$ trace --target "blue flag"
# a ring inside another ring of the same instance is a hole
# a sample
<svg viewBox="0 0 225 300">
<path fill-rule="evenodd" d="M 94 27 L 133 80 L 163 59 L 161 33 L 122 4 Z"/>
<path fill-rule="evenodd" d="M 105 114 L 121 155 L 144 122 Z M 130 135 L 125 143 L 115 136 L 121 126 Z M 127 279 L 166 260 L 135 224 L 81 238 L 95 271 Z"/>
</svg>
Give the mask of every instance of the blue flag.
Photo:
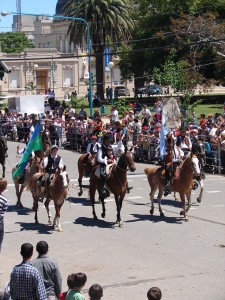
<svg viewBox="0 0 225 300">
<path fill-rule="evenodd" d="M 29 160 L 30 155 L 32 152 L 33 151 L 43 150 L 41 134 L 41 130 L 40 119 L 36 125 L 35 129 L 27 146 L 23 156 L 16 170 L 13 174 L 13 178 L 15 178 L 17 176 L 21 176 L 23 175 L 27 164 Z"/>
</svg>

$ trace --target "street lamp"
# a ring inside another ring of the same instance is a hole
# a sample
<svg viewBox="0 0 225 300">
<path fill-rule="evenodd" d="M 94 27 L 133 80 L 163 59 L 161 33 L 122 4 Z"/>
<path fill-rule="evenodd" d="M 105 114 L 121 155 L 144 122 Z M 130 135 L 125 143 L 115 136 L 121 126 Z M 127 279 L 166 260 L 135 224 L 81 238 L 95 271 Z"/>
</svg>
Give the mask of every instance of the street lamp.
<svg viewBox="0 0 225 300">
<path fill-rule="evenodd" d="M 39 66 L 38 64 L 34 64 L 33 67 L 35 71 L 36 77 L 36 96 L 38 93 L 38 81 L 37 70 Z"/>
<path fill-rule="evenodd" d="M 113 81 L 112 70 L 114 67 L 114 62 L 110 61 L 108 64 L 108 66 L 110 69 L 110 73 L 111 87 L 111 94 L 112 100 L 111 98 L 111 103 L 113 106 L 113 94 L 112 83 Z"/>
<path fill-rule="evenodd" d="M 65 19 L 75 21 L 80 21 L 85 23 L 87 30 L 87 38 L 88 56 L 88 61 L 89 79 L 89 92 L 88 94 L 89 98 L 90 112 L 90 116 L 92 116 L 92 82 L 91 63 L 91 55 L 90 57 L 91 51 L 91 45 L 90 32 L 90 28 L 88 23 L 85 19 L 81 18 L 71 17 L 67 16 L 55 15 L 44 15 L 50 18 L 59 19 Z M 13 14 L 14 15 L 18 15 L 37 16 L 41 16 L 38 14 L 34 14 L 19 12 L 21 13 L 15 12 L 8 12 L 5 11 L 1 12 L 2 17 Z"/>
</svg>

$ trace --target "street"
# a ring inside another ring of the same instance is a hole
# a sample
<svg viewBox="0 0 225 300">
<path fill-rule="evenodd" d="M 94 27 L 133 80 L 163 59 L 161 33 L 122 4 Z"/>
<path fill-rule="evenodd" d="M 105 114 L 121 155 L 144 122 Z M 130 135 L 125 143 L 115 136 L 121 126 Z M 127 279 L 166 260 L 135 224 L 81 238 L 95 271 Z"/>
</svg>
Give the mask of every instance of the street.
<svg viewBox="0 0 225 300">
<path fill-rule="evenodd" d="M 43 240 L 47 241 L 49 245 L 49 256 L 58 262 L 63 279 L 63 290 L 67 290 L 66 281 L 67 277 L 70 273 L 83 272 L 87 274 L 87 282 L 84 291 L 87 300 L 87 291 L 92 284 L 97 283 L 103 286 L 104 294 L 103 299 L 131 300 L 142 299 L 147 299 L 146 293 L 151 286 L 158 286 L 162 291 L 162 299 L 171 300 L 203 300 L 207 299 L 220 300 L 225 299 L 225 183 L 224 176 L 207 174 L 204 183 L 204 190 L 202 204 L 196 201 L 199 190 L 193 191 L 192 201 L 193 205 L 189 212 L 189 222 L 185 222 L 180 216 L 181 202 L 174 200 L 172 194 L 162 199 L 162 208 L 166 217 L 160 218 L 157 203 L 155 203 L 155 215 L 149 215 L 150 205 L 149 194 L 150 190 L 144 170 L 149 165 L 143 164 L 136 164 L 136 171 L 132 173 L 128 171 L 129 186 L 133 186 L 131 193 L 127 194 L 124 201 L 121 215 L 124 227 L 115 226 L 116 216 L 116 206 L 112 195 L 106 199 L 106 219 L 101 219 L 101 205 L 96 204 L 96 210 L 99 220 L 95 221 L 92 217 L 92 211 L 88 197 L 88 191 L 86 187 L 82 196 L 78 198 L 78 191 L 77 180 L 78 176 L 77 163 L 80 154 L 64 150 L 58 151 L 67 167 L 70 180 L 69 198 L 65 201 L 61 211 L 61 222 L 64 232 L 58 232 L 48 225 L 47 215 L 44 205 L 40 203 L 38 214 L 40 225 L 34 225 L 34 214 L 32 210 L 32 198 L 30 192 L 25 191 L 22 196 L 22 202 L 25 208 L 19 209 L 16 205 L 16 197 L 10 169 L 17 163 L 16 152 L 17 143 L 8 142 L 9 154 L 6 165 L 6 177 L 8 181 L 8 187 L 4 194 L 9 202 L 8 211 L 5 215 L 5 235 L 0 260 L 0 267 L 3 273 L 0 277 L 0 286 L 3 290 L 15 265 L 21 262 L 20 249 L 21 243 L 30 242 L 35 246 L 38 241 Z M 53 217 L 54 213 L 53 201 L 50 207 Z M 88 185 L 88 179 L 84 179 L 83 184 Z M 0 166 L 0 175 L 2 171 Z"/>
</svg>

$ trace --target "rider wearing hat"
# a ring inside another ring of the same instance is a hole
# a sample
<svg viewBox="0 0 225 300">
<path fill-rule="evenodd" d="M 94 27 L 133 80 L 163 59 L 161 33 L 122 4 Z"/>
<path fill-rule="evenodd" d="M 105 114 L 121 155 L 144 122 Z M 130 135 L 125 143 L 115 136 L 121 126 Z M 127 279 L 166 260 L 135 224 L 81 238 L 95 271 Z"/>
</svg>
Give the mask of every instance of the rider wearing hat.
<svg viewBox="0 0 225 300">
<path fill-rule="evenodd" d="M 105 135 L 104 137 L 103 135 L 103 142 L 101 146 L 102 147 L 99 147 L 97 154 L 97 161 L 100 165 L 100 176 L 102 184 L 101 195 L 102 193 L 103 198 L 107 198 L 109 196 L 109 192 L 106 186 L 106 180 L 107 176 L 106 171 L 106 165 L 108 164 L 112 164 L 113 162 L 112 158 L 111 160 L 112 147 L 110 143 L 111 138 L 109 135 Z"/>
<path fill-rule="evenodd" d="M 64 165 L 61 156 L 57 155 L 58 150 L 58 146 L 56 145 L 52 145 L 50 149 L 50 153 L 49 156 L 45 157 L 44 160 L 45 176 L 42 176 L 41 183 L 42 188 L 44 186 L 45 188 L 45 181 L 47 184 L 47 188 L 50 182 L 50 176 L 55 173 L 57 169 L 61 169 L 62 170 Z M 45 189 L 42 193 L 41 198 L 40 196 L 39 201 L 43 202 L 43 196 L 44 198 Z"/>
</svg>

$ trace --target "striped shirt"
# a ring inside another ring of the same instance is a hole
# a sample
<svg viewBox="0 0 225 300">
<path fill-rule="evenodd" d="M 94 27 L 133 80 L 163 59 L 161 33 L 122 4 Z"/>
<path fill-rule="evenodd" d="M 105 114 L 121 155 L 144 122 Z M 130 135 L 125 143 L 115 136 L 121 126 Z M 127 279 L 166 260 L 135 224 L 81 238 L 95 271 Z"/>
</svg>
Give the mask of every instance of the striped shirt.
<svg viewBox="0 0 225 300">
<path fill-rule="evenodd" d="M 8 202 L 6 198 L 1 194 L 0 195 L 0 223 L 3 223 L 4 218 L 4 214 L 7 210 L 8 206 Z"/>
<path fill-rule="evenodd" d="M 42 277 L 40 273 L 30 262 L 26 261 L 24 261 L 19 265 L 15 266 L 11 274 L 10 283 L 10 294 L 12 299 L 15 300 L 47 300 L 46 290 L 45 289 L 44 283 Z"/>
</svg>

